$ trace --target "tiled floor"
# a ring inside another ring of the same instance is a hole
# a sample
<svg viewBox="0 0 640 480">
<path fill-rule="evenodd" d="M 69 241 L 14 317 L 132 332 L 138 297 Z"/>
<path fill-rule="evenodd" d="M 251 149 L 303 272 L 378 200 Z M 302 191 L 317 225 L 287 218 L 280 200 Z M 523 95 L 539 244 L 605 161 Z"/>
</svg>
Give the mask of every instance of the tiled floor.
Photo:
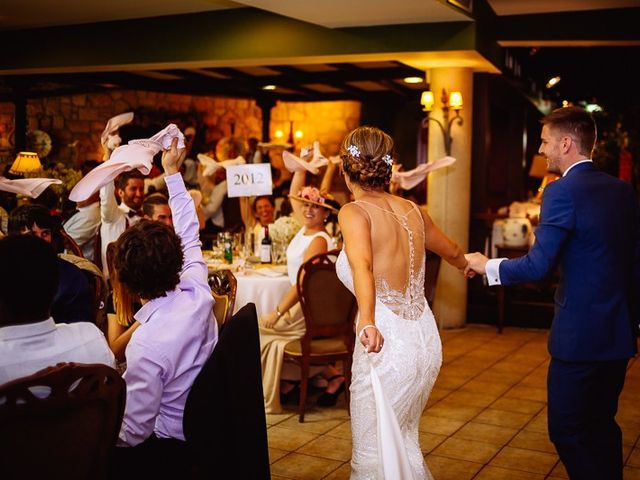
<svg viewBox="0 0 640 480">
<path fill-rule="evenodd" d="M 548 356 L 546 349 L 547 331 L 507 328 L 501 336 L 493 328 L 486 326 L 470 326 L 464 329 L 443 331 L 444 365 L 420 423 L 420 440 L 427 463 L 436 480 L 468 480 L 566 479 L 567 475 L 546 434 L 546 375 Z M 336 408 L 318 409 L 309 404 L 304 424 L 299 423 L 293 407 L 283 415 L 267 415 L 272 478 L 304 480 L 319 479 L 348 479 L 350 474 L 351 439 L 350 424 L 345 402 L 342 396 Z M 640 364 L 632 359 L 621 399 L 618 420 L 623 430 L 625 465 L 625 480 L 640 480 L 640 401 Z"/>
</svg>

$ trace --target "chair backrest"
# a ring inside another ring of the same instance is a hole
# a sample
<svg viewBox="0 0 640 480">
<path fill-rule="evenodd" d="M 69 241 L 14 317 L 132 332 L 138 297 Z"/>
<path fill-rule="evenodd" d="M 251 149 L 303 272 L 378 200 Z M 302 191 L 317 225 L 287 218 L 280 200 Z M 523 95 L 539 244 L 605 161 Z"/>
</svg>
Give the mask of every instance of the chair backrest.
<svg viewBox="0 0 640 480">
<path fill-rule="evenodd" d="M 84 257 L 81 247 L 77 243 L 62 227 L 58 231 L 62 238 L 64 247 L 66 251 L 73 255 L 80 257 Z"/>
<path fill-rule="evenodd" d="M 260 357 L 260 347 L 257 317 L 254 303 L 249 303 L 236 313 L 221 332 L 216 347 L 196 378 L 187 398 L 183 418 L 183 425 L 185 437 L 196 461 L 198 477 L 209 478 L 214 471 L 216 478 L 269 479 L 269 460 Z"/>
<path fill-rule="evenodd" d="M 425 290 L 425 297 L 432 309 L 434 302 L 438 276 L 441 263 L 441 257 L 429 250 L 425 250 L 425 280 L 424 284 Z"/>
<path fill-rule="evenodd" d="M 67 363 L 48 368 L 33 375 L 10 382 L 0 387 L 0 469 L 3 478 L 61 478 L 70 479 L 105 478 L 109 451 L 115 445 L 124 413 L 126 384 L 117 371 L 105 365 Z"/>
<path fill-rule="evenodd" d="M 302 340 L 303 348 L 312 338 L 319 337 L 344 336 L 346 345 L 350 345 L 353 334 L 355 316 L 357 312 L 357 305 L 355 297 L 342 283 L 337 276 L 334 265 L 340 250 L 334 250 L 315 256 L 302 264 L 297 274 L 297 285 L 298 295 L 305 319 L 306 329 L 305 335 Z"/>
<path fill-rule="evenodd" d="M 215 302 L 213 309 L 214 316 L 220 328 L 231 318 L 234 309 L 237 287 L 237 281 L 231 270 L 226 269 L 224 270 L 217 270 L 209 274 L 209 283 Z"/>
</svg>

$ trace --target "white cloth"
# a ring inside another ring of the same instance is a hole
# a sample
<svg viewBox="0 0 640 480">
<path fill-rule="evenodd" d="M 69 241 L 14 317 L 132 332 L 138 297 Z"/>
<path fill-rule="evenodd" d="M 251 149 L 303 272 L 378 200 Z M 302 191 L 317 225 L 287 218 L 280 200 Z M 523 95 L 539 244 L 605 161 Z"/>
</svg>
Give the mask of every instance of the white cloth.
<svg viewBox="0 0 640 480">
<path fill-rule="evenodd" d="M 64 223 L 63 227 L 67 234 L 81 247 L 84 257 L 90 260 L 94 261 L 94 239 L 100 228 L 101 220 L 100 205 L 99 201 L 92 204 L 78 208 L 78 212 L 75 214 Z"/>
<path fill-rule="evenodd" d="M 302 171 L 306 170 L 315 175 L 319 173 L 319 168 L 327 165 L 330 161 L 320 153 L 319 141 L 314 141 L 312 149 L 305 148 L 301 150 L 300 158 L 287 151 L 283 151 L 283 159 L 285 167 L 291 172 Z"/>
<path fill-rule="evenodd" d="M 258 318 L 275 310 L 278 303 L 281 300 L 291 287 L 287 276 L 277 276 L 271 277 L 259 275 L 248 269 L 245 275 L 237 275 L 237 291 L 234 312 L 235 313 L 248 303 L 255 303 Z"/>
<path fill-rule="evenodd" d="M 226 168 L 230 166 L 242 165 L 246 163 L 245 159 L 241 156 L 239 156 L 234 159 L 230 159 L 219 162 L 212 158 L 204 154 L 198 154 L 197 157 L 200 162 L 204 167 L 202 174 L 204 176 L 210 176 L 216 173 L 216 171 L 222 168 Z"/>
<path fill-rule="evenodd" d="M 287 249 L 287 263 L 288 275 L 291 285 L 295 285 L 297 281 L 297 277 L 298 271 L 303 262 L 306 251 L 313 240 L 319 236 L 325 239 L 327 243 L 327 251 L 337 248 L 333 240 L 326 231 L 321 231 L 307 236 L 305 227 L 302 227 L 291 241 Z"/>
<path fill-rule="evenodd" d="M 114 136 L 120 127 L 131 122 L 134 117 L 134 112 L 127 112 L 115 116 L 109 119 L 106 125 L 104 130 L 101 135 L 101 140 L 104 145 L 107 141 L 110 136 Z"/>
<path fill-rule="evenodd" d="M 203 210 L 206 221 L 207 220 L 211 219 L 212 223 L 220 228 L 224 228 L 225 222 L 222 206 L 222 204 L 227 194 L 227 181 L 225 180 L 215 185 L 209 197 L 209 200 L 206 205 L 203 205 Z"/>
<path fill-rule="evenodd" d="M 56 184 L 62 184 L 62 180 L 47 178 L 38 178 L 18 179 L 10 180 L 0 175 L 0 191 L 4 191 L 28 196 L 33 198 L 37 198 L 47 188 L 51 185 Z"/>
<path fill-rule="evenodd" d="M 61 362 L 90 363 L 101 363 L 115 368 L 114 356 L 109 348 L 103 334 L 94 324 L 87 322 L 80 322 L 69 324 L 55 324 L 52 318 L 39 322 L 20 325 L 13 325 L 0 328 L 0 385 L 15 379 L 24 377 Z"/>
<path fill-rule="evenodd" d="M 353 448 L 351 480 L 378 479 L 433 479 L 424 461 L 419 442 L 418 430 L 420 419 L 442 363 L 442 346 L 433 315 L 425 299 L 423 313 L 419 318 L 411 320 L 399 316 L 384 304 L 376 290 L 375 317 L 376 326 L 385 339 L 384 346 L 379 353 L 367 353 L 360 341 L 356 340 L 353 357 L 350 410 Z M 336 273 L 347 288 L 355 294 L 352 272 L 344 249 L 336 260 Z"/>
<path fill-rule="evenodd" d="M 102 187 L 111 182 L 122 173 L 137 169 L 144 175 L 148 175 L 153 165 L 153 157 L 162 150 L 170 148 L 173 139 L 178 137 L 178 148 L 184 148 L 184 137 L 176 125 L 171 124 L 150 138 L 133 140 L 126 145 L 116 148 L 109 159 L 92 170 L 77 183 L 69 194 L 69 199 L 77 202 L 85 200 Z"/>
<path fill-rule="evenodd" d="M 393 171 L 391 181 L 398 183 L 400 187 L 405 190 L 410 190 L 425 180 L 428 173 L 453 164 L 457 160 L 453 157 L 449 156 L 445 156 L 433 162 L 422 164 L 411 170 L 407 171 Z"/>
</svg>

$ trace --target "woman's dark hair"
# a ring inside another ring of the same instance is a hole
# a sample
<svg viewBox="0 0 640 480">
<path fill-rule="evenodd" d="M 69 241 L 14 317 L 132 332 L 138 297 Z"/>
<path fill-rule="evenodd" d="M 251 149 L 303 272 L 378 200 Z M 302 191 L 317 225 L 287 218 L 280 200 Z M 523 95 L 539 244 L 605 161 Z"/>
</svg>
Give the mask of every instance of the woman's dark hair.
<svg viewBox="0 0 640 480">
<path fill-rule="evenodd" d="M 37 204 L 29 204 L 18 207 L 11 212 L 8 223 L 8 233 L 11 235 L 17 235 L 22 234 L 25 229 L 31 230 L 34 224 L 41 229 L 50 229 L 53 233 L 60 225 L 45 206 Z"/>
<path fill-rule="evenodd" d="M 180 239 L 173 229 L 162 223 L 143 219 L 125 231 L 117 240 L 114 264 L 119 279 L 131 293 L 138 295 L 143 299 L 149 300 L 164 296 L 177 286 L 184 259 L 183 252 Z"/>
<path fill-rule="evenodd" d="M 50 308 L 58 288 L 59 274 L 58 258 L 49 244 L 35 236 L 25 235 L 7 236 L 0 241 L 0 296 L 0 309 L 3 313 L 2 322 L 6 322 L 19 324 L 30 323 L 47 319 L 50 315 Z"/>
<path fill-rule="evenodd" d="M 343 162 L 343 169 L 351 181 L 366 189 L 375 189 L 382 188 L 389 184 L 391 178 L 393 150 L 394 144 L 390 136 L 376 127 L 363 126 L 356 129 L 347 134 L 340 148 L 340 156 Z"/>
</svg>

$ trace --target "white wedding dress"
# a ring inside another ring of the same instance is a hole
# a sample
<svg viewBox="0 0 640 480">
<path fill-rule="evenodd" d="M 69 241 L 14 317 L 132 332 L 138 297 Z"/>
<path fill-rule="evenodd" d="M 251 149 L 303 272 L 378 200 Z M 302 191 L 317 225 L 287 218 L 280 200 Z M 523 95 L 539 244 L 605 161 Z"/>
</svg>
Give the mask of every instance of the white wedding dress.
<svg viewBox="0 0 640 480">
<path fill-rule="evenodd" d="M 379 240 L 391 235 L 391 241 L 401 242 L 405 248 L 393 247 L 397 254 L 394 259 L 384 262 L 382 271 L 376 269 L 376 256 L 373 263 L 376 288 L 375 322 L 385 340 L 381 353 L 366 353 L 361 343 L 357 338 L 353 358 L 351 393 L 351 414 L 353 447 L 351 479 L 400 480 L 432 479 L 421 452 L 418 435 L 419 422 L 442 363 L 442 351 L 440 338 L 434 318 L 424 296 L 424 224 L 416 205 L 402 215 L 363 201 L 357 201 L 358 205 L 369 214 L 372 227 L 372 243 L 375 250 L 376 232 L 381 232 Z M 336 261 L 337 274 L 347 288 L 354 292 L 353 277 L 345 249 Z M 405 286 L 404 290 L 391 288 L 393 284 Z M 399 284 L 398 271 L 405 278 Z M 414 237 L 421 239 L 415 243 Z"/>
</svg>

